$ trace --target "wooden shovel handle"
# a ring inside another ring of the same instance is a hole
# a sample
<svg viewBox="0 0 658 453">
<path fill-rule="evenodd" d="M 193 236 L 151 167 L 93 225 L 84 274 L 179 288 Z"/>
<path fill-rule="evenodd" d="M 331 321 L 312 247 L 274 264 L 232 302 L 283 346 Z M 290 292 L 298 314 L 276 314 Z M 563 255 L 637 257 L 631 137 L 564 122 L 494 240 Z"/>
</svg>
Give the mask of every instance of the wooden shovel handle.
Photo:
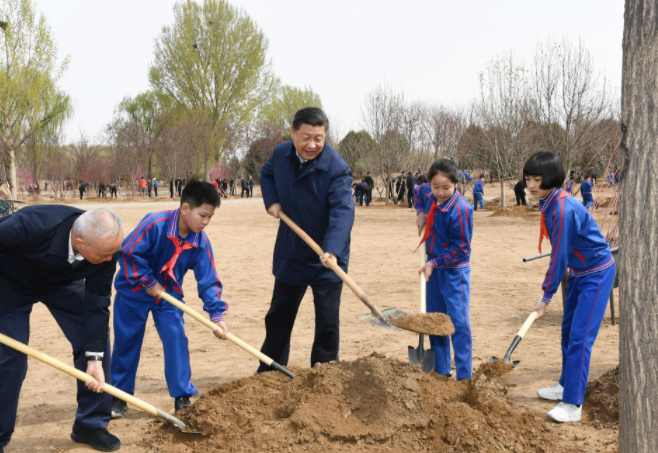
<svg viewBox="0 0 658 453">
<path fill-rule="evenodd" d="M 528 317 L 517 334 L 518 336 L 522 338 L 526 334 L 530 327 L 537 318 L 538 314 L 536 311 L 533 311 Z"/>
<path fill-rule="evenodd" d="M 426 313 L 426 294 L 427 282 L 424 273 L 421 272 L 419 282 L 420 280 L 420 313 Z M 426 244 L 424 242 L 420 247 L 420 264 L 421 268 L 426 264 L 427 260 L 426 248 Z M 425 228 L 424 226 L 421 232 L 421 237 L 424 237 Z"/>
<path fill-rule="evenodd" d="M 182 311 L 208 327 L 213 330 L 220 329 L 215 323 L 197 311 L 176 299 L 172 296 L 163 291 L 161 295 L 162 298 Z M 229 332 L 226 336 L 228 340 L 235 344 L 247 352 L 251 354 L 267 365 L 271 367 L 273 360 L 245 342 Z"/>
<path fill-rule="evenodd" d="M 5 345 L 36 359 L 68 374 L 85 383 L 92 381 L 96 382 L 96 379 L 90 375 L 33 348 L 9 337 L 0 333 L 0 343 Z M 183 430 L 187 426 L 181 421 L 150 404 L 113 386 L 108 384 L 104 384 L 103 391 L 134 406 L 135 406 L 152 415 L 163 418 Z"/>
<path fill-rule="evenodd" d="M 381 320 L 387 323 L 389 322 L 381 312 L 375 303 L 370 298 L 356 283 L 352 278 L 341 269 L 335 260 L 329 258 L 328 262 L 330 267 L 339 277 L 370 310 L 374 314 Z M 308 245 L 321 257 L 325 253 L 323 249 L 303 230 L 289 217 L 280 209 L 278 212 L 279 217 Z"/>
</svg>

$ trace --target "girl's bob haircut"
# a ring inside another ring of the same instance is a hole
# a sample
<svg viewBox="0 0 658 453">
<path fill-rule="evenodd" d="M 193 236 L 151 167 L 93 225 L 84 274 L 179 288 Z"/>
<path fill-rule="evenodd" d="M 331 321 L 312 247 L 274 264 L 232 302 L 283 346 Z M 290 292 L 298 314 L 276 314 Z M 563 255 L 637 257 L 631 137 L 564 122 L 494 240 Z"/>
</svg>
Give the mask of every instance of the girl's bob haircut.
<svg viewBox="0 0 658 453">
<path fill-rule="evenodd" d="M 531 156 L 525 164 L 523 168 L 523 174 L 524 178 L 530 176 L 541 176 L 542 180 L 540 188 L 544 190 L 548 190 L 561 187 L 564 183 L 565 179 L 565 172 L 560 158 L 554 153 L 546 151 L 540 151 Z"/>
<path fill-rule="evenodd" d="M 457 184 L 458 182 L 458 167 L 456 163 L 452 160 L 448 158 L 442 158 L 435 161 L 431 166 L 428 172 L 427 179 L 430 183 L 435 176 L 440 173 L 449 179 L 452 183 Z"/>
</svg>

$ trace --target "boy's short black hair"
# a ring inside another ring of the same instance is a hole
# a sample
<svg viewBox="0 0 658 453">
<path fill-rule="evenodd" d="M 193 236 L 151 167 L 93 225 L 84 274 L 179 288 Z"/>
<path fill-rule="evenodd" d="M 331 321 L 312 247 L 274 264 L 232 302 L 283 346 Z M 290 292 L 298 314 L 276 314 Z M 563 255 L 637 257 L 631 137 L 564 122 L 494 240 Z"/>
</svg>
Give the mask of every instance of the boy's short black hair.
<svg viewBox="0 0 658 453">
<path fill-rule="evenodd" d="M 564 183 L 565 179 L 565 172 L 560 158 L 554 153 L 546 151 L 540 151 L 531 156 L 525 164 L 523 168 L 523 177 L 532 176 L 541 176 L 542 180 L 540 188 L 544 190 L 548 190 L 561 187 Z"/>
<path fill-rule="evenodd" d="M 325 132 L 328 132 L 329 128 L 329 121 L 326 115 L 321 109 L 314 107 L 306 107 L 296 112 L 292 123 L 292 127 L 295 131 L 299 130 L 302 124 L 308 124 L 315 127 L 318 126 L 325 126 Z"/>
<path fill-rule="evenodd" d="M 458 184 L 458 167 L 456 163 L 452 160 L 447 158 L 442 158 L 435 161 L 431 166 L 428 172 L 427 178 L 430 183 L 439 172 L 445 176 L 453 183 Z"/>
<path fill-rule="evenodd" d="M 217 209 L 220 205 L 221 201 L 217 189 L 210 183 L 202 181 L 198 181 L 193 179 L 188 182 L 183 189 L 181 197 L 181 206 L 186 203 L 193 209 L 201 206 L 204 204 L 208 204 L 212 205 Z"/>
</svg>

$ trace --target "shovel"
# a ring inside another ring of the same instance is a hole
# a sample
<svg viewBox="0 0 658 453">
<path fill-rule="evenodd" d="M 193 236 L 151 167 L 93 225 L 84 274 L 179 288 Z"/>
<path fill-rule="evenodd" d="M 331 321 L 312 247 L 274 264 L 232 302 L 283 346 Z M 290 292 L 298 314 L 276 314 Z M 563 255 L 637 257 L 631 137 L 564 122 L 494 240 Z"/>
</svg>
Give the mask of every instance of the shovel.
<svg viewBox="0 0 658 453">
<path fill-rule="evenodd" d="M 291 378 L 296 377 L 293 373 L 256 349 L 229 332 L 226 336 L 228 340 L 235 344 L 244 350 L 257 358 L 262 362 Z M 213 330 L 218 329 L 218 326 L 200 313 L 174 298 L 170 295 L 163 291 L 160 297 L 179 309 Z"/>
<path fill-rule="evenodd" d="M 429 373 L 435 369 L 435 358 L 434 351 L 431 349 L 424 351 L 424 334 L 419 334 L 419 344 L 417 349 L 412 346 L 408 346 L 408 352 L 409 362 L 413 364 L 421 364 L 423 372 Z M 420 313 L 426 313 L 426 287 L 427 283 L 425 279 L 425 274 L 420 274 Z M 420 259 L 421 268 L 426 262 L 426 248 L 424 244 L 421 248 Z M 421 235 L 423 237 L 424 227 Z"/>
<path fill-rule="evenodd" d="M 340 278 L 372 312 L 366 316 L 365 321 L 373 325 L 380 327 L 392 329 L 399 329 L 390 323 L 390 319 L 401 317 L 408 314 L 394 308 L 387 309 L 382 312 L 374 302 L 370 298 L 339 266 L 335 260 L 327 260 L 329 266 Z M 296 234 L 320 256 L 324 255 L 324 250 L 305 232 L 289 217 L 281 210 L 278 211 L 279 216 Z"/>
<path fill-rule="evenodd" d="M 531 326 L 536 319 L 538 315 L 536 311 L 533 311 L 528 317 L 517 334 L 513 340 L 504 357 L 504 361 L 508 364 L 512 363 L 511 364 L 515 367 L 520 363 L 520 359 L 511 363 L 511 355 Z M 490 363 L 494 361 L 499 360 L 497 357 L 493 356 L 490 360 Z"/>
<path fill-rule="evenodd" d="M 5 345 L 47 364 L 76 378 L 84 382 L 95 381 L 92 376 L 33 348 L 15 340 L 5 335 L 0 334 L 0 343 Z M 166 412 L 117 388 L 105 383 L 102 391 L 135 406 L 150 414 L 158 417 L 170 423 L 180 430 L 183 434 L 201 434 L 201 432 L 189 431 L 184 423 L 180 420 Z"/>
</svg>

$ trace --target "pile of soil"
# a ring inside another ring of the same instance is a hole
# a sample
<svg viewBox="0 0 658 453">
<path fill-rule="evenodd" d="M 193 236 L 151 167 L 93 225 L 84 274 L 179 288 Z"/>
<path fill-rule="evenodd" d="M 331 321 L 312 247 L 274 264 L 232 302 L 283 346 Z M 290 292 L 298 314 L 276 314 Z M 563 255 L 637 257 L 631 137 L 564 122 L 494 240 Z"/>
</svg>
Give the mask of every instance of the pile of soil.
<svg viewBox="0 0 658 453">
<path fill-rule="evenodd" d="M 483 375 L 488 378 L 494 378 L 503 376 L 512 371 L 515 367 L 511 364 L 507 363 L 503 360 L 496 360 L 492 362 L 486 362 L 480 365 L 475 372 L 475 379 L 478 380 L 479 376 Z"/>
<path fill-rule="evenodd" d="M 520 218 L 526 220 L 538 220 L 540 217 L 540 213 L 536 210 L 530 210 L 524 206 L 515 206 L 507 207 L 503 208 L 497 205 L 498 206 L 487 206 L 487 210 L 494 211 L 491 215 L 493 217 L 509 217 Z"/>
<path fill-rule="evenodd" d="M 390 320 L 391 324 L 397 327 L 422 334 L 441 336 L 447 336 L 454 333 L 455 329 L 450 317 L 442 313 L 417 313 Z"/>
<path fill-rule="evenodd" d="M 167 424 L 153 429 L 143 444 L 150 452 L 165 453 L 255 452 L 343 452 L 358 453 L 383 452 L 408 453 L 413 451 L 454 453 L 469 452 L 489 453 L 505 451 L 520 453 L 569 453 L 575 450 L 552 431 L 553 427 L 535 415 L 509 404 L 504 398 L 504 387 L 499 379 L 486 379 L 485 373 L 477 373 L 473 381 L 456 381 L 434 373 L 424 374 L 419 367 L 375 354 L 350 362 L 334 362 L 303 370 L 295 369 L 297 377 L 291 380 L 278 373 L 265 373 L 222 385 L 204 395 L 186 410 L 178 414 L 192 429 L 204 432 L 202 436 L 183 435 Z"/>
<path fill-rule="evenodd" d="M 619 423 L 619 366 L 606 373 L 598 379 L 592 382 L 588 383 L 588 387 L 586 392 L 584 405 L 583 409 L 587 416 L 588 420 L 602 427 L 618 427 Z"/>
</svg>

